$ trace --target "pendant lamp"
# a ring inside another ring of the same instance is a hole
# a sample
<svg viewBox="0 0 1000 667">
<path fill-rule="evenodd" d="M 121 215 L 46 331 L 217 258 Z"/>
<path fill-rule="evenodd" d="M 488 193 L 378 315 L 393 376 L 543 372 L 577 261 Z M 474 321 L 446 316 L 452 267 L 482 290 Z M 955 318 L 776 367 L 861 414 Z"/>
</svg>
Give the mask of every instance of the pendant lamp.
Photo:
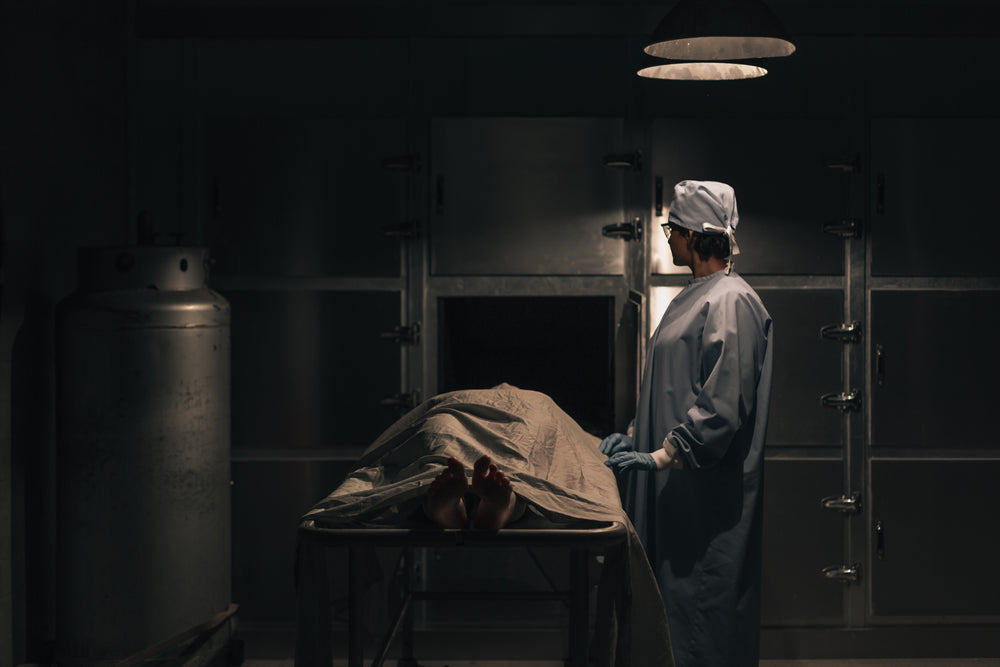
<svg viewBox="0 0 1000 667">
<path fill-rule="evenodd" d="M 779 20 L 761 0 L 680 0 L 655 29 L 644 51 L 650 56 L 670 61 L 653 63 L 639 70 L 638 75 L 650 78 L 697 80 L 725 80 L 753 78 L 765 75 L 767 71 L 756 59 L 787 56 L 795 51 L 795 45 L 788 40 Z"/>
</svg>

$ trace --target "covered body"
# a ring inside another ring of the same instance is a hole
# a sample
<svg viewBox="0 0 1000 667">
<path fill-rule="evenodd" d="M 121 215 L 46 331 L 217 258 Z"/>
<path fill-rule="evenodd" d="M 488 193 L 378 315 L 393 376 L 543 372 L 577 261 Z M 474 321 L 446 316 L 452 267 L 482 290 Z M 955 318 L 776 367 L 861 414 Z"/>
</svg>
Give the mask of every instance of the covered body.
<svg viewBox="0 0 1000 667">
<path fill-rule="evenodd" d="M 640 471 L 627 475 L 623 501 L 654 569 L 666 608 L 676 663 L 683 667 L 699 667 L 756 665 L 758 660 L 763 452 L 771 386 L 772 344 L 771 318 L 756 294 L 739 275 L 720 271 L 691 281 L 670 304 L 650 342 L 634 427 L 635 450 L 652 453 L 668 438 L 684 467 L 655 472 Z"/>
<path fill-rule="evenodd" d="M 606 459 L 598 450 L 598 439 L 586 432 L 545 394 L 504 385 L 492 389 L 457 391 L 433 397 L 402 417 L 367 449 L 356 468 L 336 490 L 311 509 L 304 517 L 323 527 L 383 527 L 404 525 L 419 508 L 429 485 L 453 455 L 470 471 L 477 458 L 487 454 L 510 479 L 514 492 L 553 525 L 579 526 L 581 522 L 620 522 L 628 527 L 628 540 L 606 556 L 600 587 L 593 660 L 601 665 L 672 666 L 668 630 L 655 579 L 622 505 L 614 475 L 602 462 Z"/>
</svg>

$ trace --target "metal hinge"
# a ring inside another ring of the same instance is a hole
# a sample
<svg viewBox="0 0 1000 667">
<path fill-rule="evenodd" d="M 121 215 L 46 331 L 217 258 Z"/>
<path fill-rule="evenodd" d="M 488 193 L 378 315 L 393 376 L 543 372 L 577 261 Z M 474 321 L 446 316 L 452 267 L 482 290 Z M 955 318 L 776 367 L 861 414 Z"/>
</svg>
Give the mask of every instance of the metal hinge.
<svg viewBox="0 0 1000 667">
<path fill-rule="evenodd" d="M 420 153 L 413 153 L 386 157 L 382 160 L 382 167 L 390 171 L 409 172 L 416 172 L 420 170 L 421 166 Z"/>
<path fill-rule="evenodd" d="M 861 565 L 859 562 L 852 565 L 839 565 L 826 567 L 822 569 L 822 574 L 826 579 L 842 581 L 846 583 L 856 583 L 860 581 Z"/>
<path fill-rule="evenodd" d="M 418 224 L 415 222 L 406 222 L 392 225 L 386 225 L 381 228 L 382 235 L 386 237 L 392 237 L 413 238 L 418 235 Z"/>
<path fill-rule="evenodd" d="M 859 218 L 823 223 L 823 232 L 845 238 L 861 238 L 862 234 L 862 220 Z"/>
<path fill-rule="evenodd" d="M 853 410 L 858 412 L 861 408 L 860 392 L 853 390 L 849 392 L 838 392 L 826 394 L 821 397 L 822 406 L 836 408 L 846 412 Z"/>
<path fill-rule="evenodd" d="M 633 153 L 627 154 L 622 154 L 608 155 L 603 158 L 602 163 L 605 167 L 624 168 L 629 168 L 635 171 L 640 171 L 642 167 L 642 154 L 641 150 L 637 150 Z"/>
<path fill-rule="evenodd" d="M 845 513 L 858 513 L 862 510 L 862 505 L 859 493 L 854 493 L 849 496 L 845 495 L 836 496 L 832 496 L 822 499 L 821 503 L 823 508 L 838 511 Z"/>
<path fill-rule="evenodd" d="M 396 408 L 403 410 L 409 410 L 419 404 L 420 400 L 420 392 L 415 389 L 408 393 L 396 394 L 392 397 L 381 399 L 380 406 Z"/>
<path fill-rule="evenodd" d="M 838 340 L 844 343 L 860 343 L 862 335 L 862 323 L 859 321 L 830 324 L 823 326 L 820 331 L 822 337 L 827 339 Z"/>
<path fill-rule="evenodd" d="M 833 160 L 825 165 L 829 168 L 849 173 L 859 173 L 861 170 L 861 155 L 856 153 L 852 155 Z"/>
<path fill-rule="evenodd" d="M 408 326 L 402 325 L 397 325 L 392 332 L 384 332 L 380 334 L 380 338 L 384 340 L 392 340 L 401 344 L 414 345 L 419 342 L 420 334 L 420 322 L 415 322 Z"/>
<path fill-rule="evenodd" d="M 641 240 L 642 236 L 642 219 L 637 217 L 631 222 L 626 222 L 603 226 L 602 233 L 605 237 L 614 238 L 620 238 L 626 241 Z"/>
</svg>

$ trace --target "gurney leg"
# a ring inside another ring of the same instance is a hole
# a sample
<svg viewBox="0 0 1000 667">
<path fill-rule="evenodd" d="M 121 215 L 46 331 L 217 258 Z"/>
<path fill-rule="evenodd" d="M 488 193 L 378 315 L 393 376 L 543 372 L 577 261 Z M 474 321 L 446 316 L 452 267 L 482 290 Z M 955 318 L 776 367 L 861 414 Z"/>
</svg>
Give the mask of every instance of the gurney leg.
<svg viewBox="0 0 1000 667">
<path fill-rule="evenodd" d="M 402 621 L 403 625 L 401 654 L 397 663 L 397 667 L 417 667 L 418 665 L 413 655 L 413 605 L 407 605 Z M 413 548 L 406 547 L 403 554 L 403 590 L 405 598 L 410 601 L 414 574 L 414 552 Z"/>
<path fill-rule="evenodd" d="M 326 550 L 319 545 L 301 541 L 298 546 L 296 574 L 296 584 L 298 608 L 298 619 L 295 652 L 295 666 L 300 667 L 315 665 L 331 666 L 332 661 L 331 615 L 327 573 Z"/>
<path fill-rule="evenodd" d="M 575 667 L 587 667 L 589 613 L 589 588 L 588 553 L 586 549 L 575 548 L 571 552 L 571 597 L 569 626 L 569 664 Z"/>
<path fill-rule="evenodd" d="M 362 567 L 360 554 L 358 548 L 348 548 L 349 567 L 348 572 L 348 663 L 349 667 L 363 667 L 363 638 L 362 631 L 363 627 L 362 616 L 362 584 L 359 580 Z"/>
</svg>

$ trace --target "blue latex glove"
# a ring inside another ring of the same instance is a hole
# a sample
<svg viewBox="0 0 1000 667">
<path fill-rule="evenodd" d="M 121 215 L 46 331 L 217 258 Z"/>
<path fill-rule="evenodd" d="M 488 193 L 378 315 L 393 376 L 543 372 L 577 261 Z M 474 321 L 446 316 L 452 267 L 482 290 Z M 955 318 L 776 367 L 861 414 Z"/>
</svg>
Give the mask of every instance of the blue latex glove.
<svg viewBox="0 0 1000 667">
<path fill-rule="evenodd" d="M 643 452 L 627 451 L 621 451 L 611 456 L 608 460 L 604 462 L 607 467 L 616 467 L 620 471 L 626 471 L 634 469 L 654 471 L 657 469 L 656 464 L 651 454 Z"/>
<path fill-rule="evenodd" d="M 613 433 L 605 438 L 600 444 L 599 448 L 602 454 L 609 456 L 622 451 L 631 451 L 634 446 L 632 437 L 621 433 Z"/>
</svg>

